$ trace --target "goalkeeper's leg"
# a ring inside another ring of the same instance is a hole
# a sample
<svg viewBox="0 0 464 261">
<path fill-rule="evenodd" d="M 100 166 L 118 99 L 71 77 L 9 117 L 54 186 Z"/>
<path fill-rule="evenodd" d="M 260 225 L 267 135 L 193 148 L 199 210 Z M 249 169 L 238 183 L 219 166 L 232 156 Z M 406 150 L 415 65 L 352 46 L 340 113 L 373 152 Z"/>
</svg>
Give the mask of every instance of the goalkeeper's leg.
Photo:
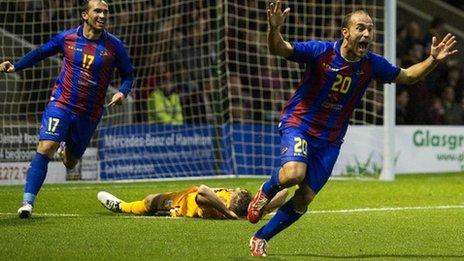
<svg viewBox="0 0 464 261">
<path fill-rule="evenodd" d="M 172 201 L 173 195 L 176 193 L 161 193 L 157 194 L 151 194 L 149 195 L 143 200 L 145 207 L 150 215 L 163 216 L 169 216 L 170 214 L 170 210 L 172 207 Z"/>
<path fill-rule="evenodd" d="M 135 201 L 129 202 L 125 202 L 121 200 L 113 195 L 104 191 L 100 191 L 97 195 L 98 200 L 108 209 L 114 212 L 118 212 L 130 214 L 141 215 L 170 215 L 171 204 L 172 200 L 169 200 L 174 193 L 155 194 L 151 194 L 146 197 L 142 200 Z"/>
<path fill-rule="evenodd" d="M 105 191 L 101 191 L 97 194 L 97 198 L 101 203 L 104 207 L 113 212 L 127 213 L 129 214 L 144 215 L 149 213 L 149 209 L 144 200 L 135 201 L 131 202 L 125 202 L 110 193 Z"/>
</svg>

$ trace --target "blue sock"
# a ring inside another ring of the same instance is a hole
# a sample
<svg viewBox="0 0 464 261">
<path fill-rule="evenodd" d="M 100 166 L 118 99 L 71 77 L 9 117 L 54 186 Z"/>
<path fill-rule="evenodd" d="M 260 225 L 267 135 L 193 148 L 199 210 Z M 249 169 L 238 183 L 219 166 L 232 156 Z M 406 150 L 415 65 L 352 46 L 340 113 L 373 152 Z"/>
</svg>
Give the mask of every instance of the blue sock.
<svg viewBox="0 0 464 261">
<path fill-rule="evenodd" d="M 47 155 L 39 154 L 41 153 L 36 153 L 33 159 L 27 172 L 26 183 L 24 189 L 23 202 L 26 202 L 32 204 L 34 203 L 35 197 L 39 191 L 45 179 L 47 173 L 48 165 L 50 160 Z"/>
<path fill-rule="evenodd" d="M 284 188 L 280 186 L 279 181 L 279 171 L 277 171 L 272 174 L 270 179 L 263 184 L 262 191 L 271 199 L 281 190 Z"/>
<path fill-rule="evenodd" d="M 297 213 L 294 208 L 292 198 L 279 208 L 277 212 L 268 223 L 261 228 L 256 232 L 255 236 L 266 240 L 270 240 L 274 236 L 292 224 L 300 218 L 304 214 L 300 213 Z"/>
</svg>

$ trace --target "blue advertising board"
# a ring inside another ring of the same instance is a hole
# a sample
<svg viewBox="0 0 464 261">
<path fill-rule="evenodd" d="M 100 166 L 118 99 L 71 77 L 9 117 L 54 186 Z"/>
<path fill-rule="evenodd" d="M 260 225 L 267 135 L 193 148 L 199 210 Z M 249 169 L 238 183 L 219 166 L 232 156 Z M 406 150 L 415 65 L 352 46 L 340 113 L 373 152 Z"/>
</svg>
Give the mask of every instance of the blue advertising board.
<svg viewBox="0 0 464 261">
<path fill-rule="evenodd" d="M 277 124 L 243 124 L 235 123 L 230 126 L 232 135 L 229 147 L 233 145 L 233 168 L 233 172 L 238 175 L 271 175 L 272 172 L 277 170 L 280 165 L 280 138 L 278 134 Z"/>
<path fill-rule="evenodd" d="M 205 125 L 175 125 L 135 124 L 128 126 L 105 126 L 100 129 L 99 136 L 98 153 L 100 165 L 100 179 L 105 180 L 188 177 L 222 175 L 269 175 L 279 167 L 279 138 L 276 124 L 243 124 L 235 123 L 233 124 L 226 124 L 220 129 Z"/>
<path fill-rule="evenodd" d="M 99 134 L 98 154 L 100 163 L 100 176 L 101 180 L 114 179 L 170 178 L 177 177 L 208 176 L 214 174 L 213 141 L 213 131 L 211 127 L 205 126 L 174 125 L 138 124 L 134 124 L 129 126 L 105 126 L 100 129 Z"/>
</svg>

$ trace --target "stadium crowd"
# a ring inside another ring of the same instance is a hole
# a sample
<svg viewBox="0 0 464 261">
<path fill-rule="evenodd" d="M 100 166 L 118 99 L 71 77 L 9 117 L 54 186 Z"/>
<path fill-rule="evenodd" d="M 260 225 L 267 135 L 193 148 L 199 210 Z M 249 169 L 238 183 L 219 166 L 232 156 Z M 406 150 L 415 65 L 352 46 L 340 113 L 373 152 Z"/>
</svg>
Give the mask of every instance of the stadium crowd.
<svg viewBox="0 0 464 261">
<path fill-rule="evenodd" d="M 221 123 L 229 120 L 244 122 L 278 121 L 283 104 L 290 96 L 300 77 L 297 65 L 268 55 L 266 39 L 266 0 L 247 1 L 243 0 L 230 1 L 227 5 L 228 15 L 224 17 L 220 16 L 224 6 L 217 5 L 216 0 L 190 1 L 179 1 L 152 0 L 148 1 L 122 1 L 110 4 L 111 16 L 108 30 L 124 40 L 136 69 L 136 83 L 132 93 L 136 109 L 135 121 L 179 124 L 179 119 L 185 123 Z M 464 124 L 463 65 L 456 57 L 442 65 L 425 79 L 411 86 L 397 86 L 397 124 L 439 124 L 460 125 Z M 18 2 L 10 1 L 0 3 L 0 10 L 6 10 L 0 21 L 0 27 L 21 37 L 35 45 L 41 44 L 64 28 L 69 28 L 79 23 L 78 12 L 79 0 L 69 1 L 52 0 L 48 1 L 27 0 Z M 399 26 L 397 32 L 397 63 L 404 68 L 427 57 L 432 36 L 442 37 L 444 22 L 436 18 L 428 28 L 422 28 L 416 21 Z M 335 4 L 322 10 L 318 7 L 308 10 L 303 5 L 288 3 L 295 13 L 313 12 L 317 14 L 325 12 L 327 16 L 314 16 L 315 26 L 308 26 L 301 16 L 290 16 L 285 33 L 292 40 L 305 40 L 321 34 L 325 40 L 339 37 L 339 30 L 331 25 L 340 24 L 342 10 Z M 382 124 L 382 95 L 367 91 L 366 97 L 371 100 L 360 107 L 373 113 L 353 118 L 372 124 Z M 172 119 L 156 120 L 157 107 L 154 102 L 156 97 L 168 97 L 172 102 L 163 105 L 164 110 L 171 111 Z M 41 79 L 45 76 L 40 73 L 36 78 Z M 51 82 L 43 88 L 47 92 Z M 225 27 L 222 19 L 227 19 Z M 46 92 L 39 97 L 46 97 Z"/>
<path fill-rule="evenodd" d="M 443 125 L 460 125 L 464 124 L 464 99 L 463 95 L 464 83 L 462 75 L 463 71 L 462 63 L 456 57 L 441 65 L 425 79 L 411 86 L 398 86 L 397 91 L 397 124 L 420 124 Z M 400 26 L 397 30 L 397 64 L 406 67 L 422 60 L 429 55 L 432 36 L 436 36 L 439 40 L 443 37 L 445 33 L 443 20 L 436 18 L 431 23 L 428 29 L 424 31 L 417 22 L 411 22 Z"/>
</svg>

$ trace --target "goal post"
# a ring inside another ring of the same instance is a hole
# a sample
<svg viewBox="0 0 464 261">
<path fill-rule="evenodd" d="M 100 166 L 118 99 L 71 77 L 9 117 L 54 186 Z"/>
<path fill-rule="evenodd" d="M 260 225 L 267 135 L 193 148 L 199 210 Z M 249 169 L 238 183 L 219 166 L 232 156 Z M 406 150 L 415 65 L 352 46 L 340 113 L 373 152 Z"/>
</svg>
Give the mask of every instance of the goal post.
<svg viewBox="0 0 464 261">
<path fill-rule="evenodd" d="M 393 83 L 384 85 L 384 127 L 383 148 L 384 146 L 383 155 L 384 155 L 382 173 L 381 171 L 380 180 L 391 181 L 395 180 L 395 140 L 394 135 L 395 127 L 396 89 L 396 85 Z M 392 0 L 388 1 L 385 1 L 385 21 L 384 25 L 385 31 L 384 44 L 385 48 L 384 55 L 391 63 L 395 63 L 396 57 L 396 0 Z"/>
</svg>

